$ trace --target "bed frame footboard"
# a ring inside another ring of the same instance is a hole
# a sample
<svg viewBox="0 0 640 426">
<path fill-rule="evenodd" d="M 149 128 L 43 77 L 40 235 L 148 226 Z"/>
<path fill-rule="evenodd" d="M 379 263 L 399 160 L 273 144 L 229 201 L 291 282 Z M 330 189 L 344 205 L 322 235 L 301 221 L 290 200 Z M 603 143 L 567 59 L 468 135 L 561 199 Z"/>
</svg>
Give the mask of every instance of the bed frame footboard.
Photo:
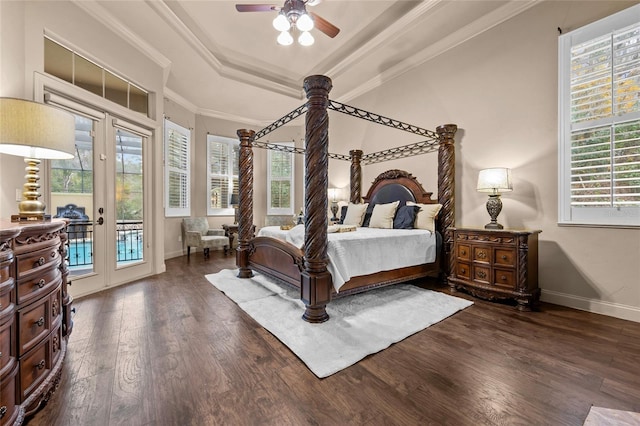
<svg viewBox="0 0 640 426">
<path fill-rule="evenodd" d="M 250 241 L 249 256 L 249 268 L 273 277 L 299 288 L 301 284 L 301 274 L 304 269 L 303 260 L 303 252 L 299 249 L 291 244 L 271 237 L 257 237 Z"/>
</svg>

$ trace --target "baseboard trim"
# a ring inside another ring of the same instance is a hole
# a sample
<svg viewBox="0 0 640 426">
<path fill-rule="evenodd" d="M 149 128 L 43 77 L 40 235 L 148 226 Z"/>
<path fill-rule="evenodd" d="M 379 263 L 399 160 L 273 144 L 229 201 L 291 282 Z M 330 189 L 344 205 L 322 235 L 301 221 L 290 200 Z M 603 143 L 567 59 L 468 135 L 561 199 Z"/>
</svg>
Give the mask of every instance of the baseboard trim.
<svg viewBox="0 0 640 426">
<path fill-rule="evenodd" d="M 632 306 L 592 299 L 543 289 L 541 292 L 541 301 L 599 314 L 601 314 L 635 322 L 640 322 L 640 308 Z"/>
<path fill-rule="evenodd" d="M 187 253 L 186 252 L 182 250 L 177 250 L 179 251 L 168 252 L 170 253 L 165 252 L 164 255 L 164 260 L 169 259 L 181 256 L 182 256 Z M 195 252 L 195 249 L 192 249 L 192 252 Z"/>
</svg>

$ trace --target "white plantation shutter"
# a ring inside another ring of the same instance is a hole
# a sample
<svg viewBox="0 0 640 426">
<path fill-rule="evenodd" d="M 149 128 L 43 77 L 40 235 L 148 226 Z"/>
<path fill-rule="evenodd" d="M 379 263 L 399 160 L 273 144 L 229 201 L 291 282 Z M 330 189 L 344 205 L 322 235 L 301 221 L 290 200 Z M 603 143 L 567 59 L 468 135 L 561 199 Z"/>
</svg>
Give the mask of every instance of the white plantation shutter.
<svg viewBox="0 0 640 426">
<path fill-rule="evenodd" d="M 570 224 L 640 226 L 640 6 L 635 6 L 617 14 L 562 36 L 559 45 L 560 125 L 560 161 L 559 222 Z"/>
<path fill-rule="evenodd" d="M 184 216 L 190 216 L 190 172 L 189 168 L 190 162 L 190 145 L 191 131 L 168 120 L 165 120 L 164 132 L 165 150 L 165 216 L 169 217 Z"/>
<path fill-rule="evenodd" d="M 278 215 L 292 215 L 294 211 L 293 205 L 294 201 L 294 187 L 293 183 L 294 175 L 294 153 L 274 150 L 268 150 L 268 154 L 267 159 L 268 163 L 267 196 L 267 214 Z M 293 146 L 293 143 L 285 142 L 277 142 L 276 145 Z"/>
<path fill-rule="evenodd" d="M 207 187 L 208 200 L 207 203 L 207 211 L 209 215 L 234 215 L 234 210 L 230 203 L 232 194 L 238 192 L 239 162 L 239 140 L 212 135 L 207 135 L 207 168 L 208 172 Z"/>
</svg>

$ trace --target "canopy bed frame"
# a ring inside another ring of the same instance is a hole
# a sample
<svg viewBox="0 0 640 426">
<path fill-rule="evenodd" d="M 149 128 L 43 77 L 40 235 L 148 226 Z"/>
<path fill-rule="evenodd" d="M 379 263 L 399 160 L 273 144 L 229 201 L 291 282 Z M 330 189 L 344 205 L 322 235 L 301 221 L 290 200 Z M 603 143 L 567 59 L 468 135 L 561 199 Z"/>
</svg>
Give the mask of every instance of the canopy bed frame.
<svg viewBox="0 0 640 426">
<path fill-rule="evenodd" d="M 455 225 L 454 189 L 455 185 L 455 159 L 454 138 L 457 126 L 453 124 L 441 125 L 433 132 L 329 100 L 328 95 L 332 87 L 331 81 L 327 76 L 315 75 L 306 78 L 304 82 L 307 103 L 257 133 L 243 128 L 237 131 L 240 142 L 239 165 L 239 240 L 236 256 L 239 278 L 252 277 L 254 269 L 300 288 L 302 300 L 306 307 L 302 319 L 316 324 L 328 320 L 326 306 L 336 294 L 333 289 L 331 274 L 327 271 L 328 185 L 328 158 L 350 160 L 350 202 L 361 203 L 362 173 L 361 165 L 412 155 L 438 150 L 438 200 L 431 200 L 431 195 L 407 172 L 392 170 L 378 176 L 365 197 L 365 201 L 375 199 L 382 189 L 391 185 L 403 186 L 418 203 L 438 203 L 442 205 L 435 228 L 445 239 L 434 263 L 421 265 L 352 278 L 340 290 L 340 296 L 364 291 L 368 289 L 437 274 L 448 276 L 452 243 L 450 234 L 444 231 Z M 274 238 L 253 236 L 253 146 L 270 149 L 279 149 L 306 153 L 305 186 L 305 232 L 303 249 L 299 249 L 291 244 Z M 328 150 L 328 109 L 426 137 L 427 141 L 366 155 L 360 150 L 351 150 L 349 156 L 330 154 Z M 271 144 L 260 143 L 255 140 L 305 113 L 305 130 L 306 150 L 279 148 Z"/>
</svg>

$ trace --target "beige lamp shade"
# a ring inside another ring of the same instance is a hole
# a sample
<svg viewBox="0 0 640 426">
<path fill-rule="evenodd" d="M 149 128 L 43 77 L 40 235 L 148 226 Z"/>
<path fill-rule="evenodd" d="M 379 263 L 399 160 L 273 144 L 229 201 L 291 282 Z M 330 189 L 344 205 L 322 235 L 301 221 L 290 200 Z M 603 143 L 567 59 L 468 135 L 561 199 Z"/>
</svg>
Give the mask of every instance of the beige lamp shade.
<svg viewBox="0 0 640 426">
<path fill-rule="evenodd" d="M 484 169 L 479 172 L 477 186 L 477 191 L 480 192 L 492 193 L 496 194 L 502 192 L 507 192 L 512 191 L 511 170 L 507 168 L 490 168 L 488 169 Z"/>
<path fill-rule="evenodd" d="M 336 201 L 338 196 L 338 193 L 339 189 L 335 188 L 329 188 L 328 191 L 328 198 L 333 201 Z"/>
<path fill-rule="evenodd" d="M 0 153 L 39 159 L 70 159 L 74 157 L 75 147 L 75 121 L 73 115 L 53 107 L 35 102 L 13 98 L 0 98 Z"/>
</svg>

